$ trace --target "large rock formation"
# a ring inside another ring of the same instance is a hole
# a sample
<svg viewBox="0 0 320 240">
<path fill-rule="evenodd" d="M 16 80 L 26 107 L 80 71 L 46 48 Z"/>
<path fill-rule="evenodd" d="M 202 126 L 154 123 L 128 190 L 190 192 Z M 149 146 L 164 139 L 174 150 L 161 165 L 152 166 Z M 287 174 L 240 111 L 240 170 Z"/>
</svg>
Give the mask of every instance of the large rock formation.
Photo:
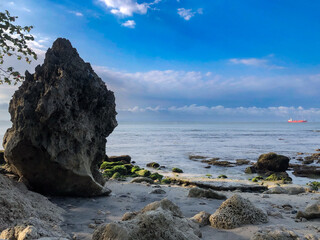
<svg viewBox="0 0 320 240">
<path fill-rule="evenodd" d="M 98 228 L 95 231 L 92 238 L 94 240 L 148 240 L 152 239 L 163 240 L 200 240 L 201 234 L 198 224 L 187 218 L 184 218 L 178 206 L 177 206 L 167 199 L 156 202 L 154 202 L 148 205 L 140 211 L 135 213 L 127 213 L 123 218 L 124 221 L 120 221 L 102 225 Z"/>
<path fill-rule="evenodd" d="M 26 79 L 15 93 L 10 103 L 9 110 L 13 126 L 6 132 L 3 143 L 5 150 L 5 159 L 11 166 L 14 172 L 20 176 L 33 189 L 42 193 L 87 196 L 96 195 L 111 192 L 103 187 L 104 181 L 97 167 L 105 157 L 105 150 L 106 138 L 113 130 L 117 126 L 114 93 L 108 90 L 104 82 L 95 74 L 89 63 L 84 62 L 68 40 L 59 38 L 53 44 L 52 48 L 47 51 L 43 66 L 36 66 L 34 75 L 26 72 Z"/>
</svg>

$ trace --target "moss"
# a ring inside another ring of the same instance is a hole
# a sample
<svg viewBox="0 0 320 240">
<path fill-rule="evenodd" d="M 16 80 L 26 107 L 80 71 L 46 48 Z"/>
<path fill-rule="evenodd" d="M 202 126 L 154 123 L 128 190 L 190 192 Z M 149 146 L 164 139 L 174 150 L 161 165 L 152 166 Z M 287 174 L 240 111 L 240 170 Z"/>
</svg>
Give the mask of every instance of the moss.
<svg viewBox="0 0 320 240">
<path fill-rule="evenodd" d="M 263 177 L 261 176 L 257 176 L 253 178 L 252 177 L 252 182 L 258 182 L 259 180 L 263 180 Z"/>
<path fill-rule="evenodd" d="M 161 181 L 163 179 L 163 175 L 156 173 L 152 173 L 149 177 L 153 180 L 157 180 Z"/>
<path fill-rule="evenodd" d="M 155 162 L 151 162 L 151 163 L 146 164 L 147 167 L 158 168 L 160 167 L 160 164 Z"/>
<path fill-rule="evenodd" d="M 279 173 L 280 174 L 274 173 L 272 174 L 265 179 L 267 181 L 279 181 L 288 182 L 292 182 L 292 180 L 287 174 L 283 174 Z"/>
<path fill-rule="evenodd" d="M 142 169 L 138 166 L 133 166 L 131 170 L 132 173 L 134 173 Z"/>
<path fill-rule="evenodd" d="M 164 184 L 170 184 L 171 183 L 171 179 L 169 178 L 166 178 L 162 179 L 161 183 Z"/>
<path fill-rule="evenodd" d="M 114 167 L 115 166 L 119 165 L 123 165 L 123 162 L 119 161 L 120 162 L 103 162 L 100 167 L 100 169 L 110 169 Z"/>
<path fill-rule="evenodd" d="M 112 177 L 114 173 L 113 169 L 106 169 L 105 171 L 104 169 L 103 176 L 103 177 L 107 178 L 111 178 Z"/>
<path fill-rule="evenodd" d="M 145 177 L 147 177 L 151 175 L 151 172 L 147 170 L 143 169 L 141 170 L 135 172 L 135 173 L 140 176 Z"/>
<path fill-rule="evenodd" d="M 123 165 L 118 165 L 116 166 L 115 166 L 111 169 L 115 172 L 117 172 L 121 174 L 122 175 L 126 175 L 127 173 L 127 168 Z"/>
<path fill-rule="evenodd" d="M 316 181 L 312 181 L 314 182 L 310 182 L 306 184 L 312 188 L 310 189 L 317 191 L 320 187 L 320 182 Z"/>
<path fill-rule="evenodd" d="M 213 176 L 210 174 L 205 174 L 207 175 L 205 176 L 209 178 Z"/>
<path fill-rule="evenodd" d="M 180 169 L 178 168 L 174 168 L 173 167 L 172 172 L 178 173 L 182 173 L 184 172 Z"/>
<path fill-rule="evenodd" d="M 131 173 L 131 169 L 133 168 L 133 165 L 131 164 L 124 164 L 124 165 L 129 173 L 130 171 Z"/>
<path fill-rule="evenodd" d="M 112 179 L 120 179 L 124 177 L 118 172 L 117 172 L 113 174 L 111 178 Z"/>
<path fill-rule="evenodd" d="M 229 178 L 227 176 L 222 174 L 223 175 L 219 175 L 218 178 L 220 178 L 224 179 Z"/>
</svg>

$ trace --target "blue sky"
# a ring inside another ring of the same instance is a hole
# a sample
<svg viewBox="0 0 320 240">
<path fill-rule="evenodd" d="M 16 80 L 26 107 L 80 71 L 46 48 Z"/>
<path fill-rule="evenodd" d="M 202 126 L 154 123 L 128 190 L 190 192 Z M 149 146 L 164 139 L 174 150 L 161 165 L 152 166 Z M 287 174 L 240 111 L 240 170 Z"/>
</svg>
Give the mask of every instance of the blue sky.
<svg viewBox="0 0 320 240">
<path fill-rule="evenodd" d="M 148 0 L 96 0 L 76 1 L 64 0 L 60 1 L 48 0 L 16 0 L 8 1 L 0 0 L 0 9 L 8 9 L 12 14 L 19 16 L 19 25 L 34 25 L 35 42 L 30 43 L 40 56 L 39 63 L 43 60 L 44 52 L 58 36 L 68 38 L 77 49 L 83 59 L 91 63 L 98 74 L 116 94 L 119 119 L 178 120 L 184 119 L 197 120 L 224 120 L 231 121 L 239 119 L 248 120 L 285 120 L 289 117 L 306 118 L 320 122 L 319 98 L 320 82 L 320 2 L 316 0 L 305 1 L 287 0 L 276 1 L 264 0 Z M 14 88 L 0 86 L 0 103 L 4 106 L 9 100 Z M 36 63 L 26 67 L 23 63 L 10 62 L 20 69 L 32 69 Z"/>
</svg>

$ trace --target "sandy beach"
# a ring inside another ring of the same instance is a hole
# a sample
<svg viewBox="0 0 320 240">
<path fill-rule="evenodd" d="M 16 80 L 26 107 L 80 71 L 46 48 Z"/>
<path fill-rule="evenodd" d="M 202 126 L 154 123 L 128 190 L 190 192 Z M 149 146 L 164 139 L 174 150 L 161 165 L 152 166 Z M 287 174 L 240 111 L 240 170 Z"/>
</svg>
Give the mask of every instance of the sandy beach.
<svg viewBox="0 0 320 240">
<path fill-rule="evenodd" d="M 63 224 L 62 229 L 71 235 L 75 239 L 91 239 L 95 227 L 103 223 L 108 223 L 121 220 L 123 214 L 127 212 L 138 211 L 148 204 L 152 202 L 167 198 L 180 207 L 185 217 L 190 218 L 201 211 L 205 211 L 211 214 L 215 212 L 224 200 L 220 200 L 201 198 L 192 198 L 188 197 L 189 187 L 184 187 L 173 185 L 164 185 L 137 183 L 121 182 L 114 180 L 109 180 L 106 185 L 113 191 L 111 195 L 107 197 L 83 198 L 52 198 L 51 200 L 66 211 L 64 216 L 65 220 Z M 218 193 L 225 194 L 228 198 L 235 194 L 237 194 L 249 200 L 257 207 L 268 213 L 269 222 L 265 224 L 255 225 L 247 225 L 237 228 L 229 230 L 216 229 L 210 226 L 201 227 L 202 239 L 207 240 L 240 239 L 238 240 L 250 239 L 257 230 L 261 229 L 283 227 L 296 233 L 302 235 L 311 234 L 319 240 L 320 232 L 320 223 L 319 219 L 302 222 L 297 222 L 295 211 L 304 210 L 307 204 L 316 202 L 320 200 L 320 193 L 302 193 L 297 195 L 279 194 L 270 194 L 223 191 Z M 150 194 L 151 190 L 162 188 L 167 193 L 163 194 Z M 232 180 L 227 182 L 231 184 Z"/>
</svg>

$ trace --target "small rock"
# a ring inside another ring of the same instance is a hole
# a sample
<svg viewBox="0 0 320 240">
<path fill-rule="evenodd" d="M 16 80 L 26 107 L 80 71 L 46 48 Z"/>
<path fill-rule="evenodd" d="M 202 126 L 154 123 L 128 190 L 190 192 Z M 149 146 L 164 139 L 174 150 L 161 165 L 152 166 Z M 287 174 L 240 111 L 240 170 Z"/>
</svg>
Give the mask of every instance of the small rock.
<svg viewBox="0 0 320 240">
<path fill-rule="evenodd" d="M 96 224 L 100 224 L 104 223 L 104 220 L 100 219 L 95 219 L 94 222 Z"/>
<path fill-rule="evenodd" d="M 296 217 L 299 218 L 311 219 L 320 218 L 320 200 L 319 202 L 312 204 L 307 205 L 307 206 L 304 211 L 300 211 L 298 212 Z"/>
<path fill-rule="evenodd" d="M 220 199 L 226 199 L 226 196 L 213 191 L 213 190 L 210 189 L 206 190 L 199 188 L 191 188 L 189 191 L 188 197 L 197 198 L 203 198 Z"/>
<path fill-rule="evenodd" d="M 166 192 L 164 190 L 160 189 L 156 189 L 152 191 L 151 190 L 150 194 L 165 194 Z"/>
<path fill-rule="evenodd" d="M 268 195 L 263 194 L 262 197 L 263 198 L 270 198 L 270 196 Z"/>
<path fill-rule="evenodd" d="M 133 178 L 130 182 L 131 183 L 140 183 L 144 182 L 152 184 L 154 183 L 152 179 L 145 177 L 135 177 L 137 178 Z"/>
<path fill-rule="evenodd" d="M 210 224 L 210 221 L 209 220 L 210 214 L 204 211 L 201 211 L 201 212 L 192 217 L 191 220 L 193 220 L 195 222 L 199 223 L 200 227 L 206 226 Z"/>
</svg>

